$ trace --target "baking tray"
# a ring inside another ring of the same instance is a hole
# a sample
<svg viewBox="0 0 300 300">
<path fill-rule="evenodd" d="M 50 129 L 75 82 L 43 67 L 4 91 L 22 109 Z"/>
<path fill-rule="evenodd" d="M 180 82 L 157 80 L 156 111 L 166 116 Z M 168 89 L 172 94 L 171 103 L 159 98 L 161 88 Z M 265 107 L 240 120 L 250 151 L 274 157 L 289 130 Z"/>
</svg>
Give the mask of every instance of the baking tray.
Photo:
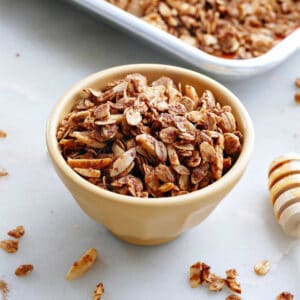
<svg viewBox="0 0 300 300">
<path fill-rule="evenodd" d="M 227 59 L 216 57 L 187 44 L 179 39 L 134 16 L 103 0 L 67 0 L 76 4 L 98 15 L 107 21 L 149 42 L 198 68 L 215 75 L 220 78 L 229 79 L 240 79 L 252 76 L 266 71 L 274 67 L 279 64 L 300 48 L 300 28 L 296 30 L 266 53 L 259 57 L 255 58 L 241 60 L 233 59 Z"/>
</svg>

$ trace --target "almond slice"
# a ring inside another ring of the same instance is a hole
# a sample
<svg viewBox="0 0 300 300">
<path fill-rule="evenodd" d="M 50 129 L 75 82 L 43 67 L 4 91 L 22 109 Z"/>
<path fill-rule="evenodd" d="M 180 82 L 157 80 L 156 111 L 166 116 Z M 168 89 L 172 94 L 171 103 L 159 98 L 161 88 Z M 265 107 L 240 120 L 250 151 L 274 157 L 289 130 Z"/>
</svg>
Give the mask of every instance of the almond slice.
<svg viewBox="0 0 300 300">
<path fill-rule="evenodd" d="M 88 271 L 94 263 L 97 257 L 97 251 L 95 248 L 91 248 L 85 252 L 77 261 L 73 263 L 66 276 L 67 281 L 68 280 L 73 280 L 78 278 Z"/>
</svg>

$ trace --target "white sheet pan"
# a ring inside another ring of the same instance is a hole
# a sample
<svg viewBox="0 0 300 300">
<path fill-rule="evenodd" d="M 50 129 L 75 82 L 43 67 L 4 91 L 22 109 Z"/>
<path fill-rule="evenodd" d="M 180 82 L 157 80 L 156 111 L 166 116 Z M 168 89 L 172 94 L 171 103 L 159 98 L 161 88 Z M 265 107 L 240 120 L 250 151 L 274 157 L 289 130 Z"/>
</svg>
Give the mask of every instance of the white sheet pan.
<svg viewBox="0 0 300 300">
<path fill-rule="evenodd" d="M 265 54 L 259 57 L 245 60 L 229 59 L 219 58 L 208 54 L 183 42 L 179 39 L 161 30 L 130 14 L 114 6 L 103 0 L 68 0 L 87 9 L 106 20 L 123 28 L 141 38 L 148 41 L 200 69 L 204 70 L 221 78 L 228 79 L 241 79 L 262 73 L 274 67 L 283 61 L 300 48 L 300 28 L 295 31 Z"/>
</svg>

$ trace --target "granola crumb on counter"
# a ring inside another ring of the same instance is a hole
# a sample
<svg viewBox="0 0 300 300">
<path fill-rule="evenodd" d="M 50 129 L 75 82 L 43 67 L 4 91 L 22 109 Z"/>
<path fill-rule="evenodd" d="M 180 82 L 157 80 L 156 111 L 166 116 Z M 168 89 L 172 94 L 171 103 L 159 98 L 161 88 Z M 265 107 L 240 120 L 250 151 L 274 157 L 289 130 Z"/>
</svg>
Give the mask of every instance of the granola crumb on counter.
<svg viewBox="0 0 300 300">
<path fill-rule="evenodd" d="M 102 296 L 103 295 L 105 290 L 104 291 L 104 286 L 102 282 L 97 285 L 95 290 L 94 291 L 93 296 L 93 300 L 100 300 Z"/>
<path fill-rule="evenodd" d="M 71 111 L 61 122 L 57 131 L 57 137 L 62 154 L 69 166 L 82 177 L 101 188 L 109 190 L 120 194 L 138 197 L 163 197 L 181 195 L 201 189 L 221 178 L 234 164 L 242 149 L 243 137 L 230 106 L 220 104 L 213 93 L 209 90 L 198 92 L 195 87 L 188 85 L 183 86 L 164 76 L 150 83 L 144 75 L 136 74 L 128 74 L 125 78 L 111 82 L 101 91 L 85 89 Z"/>
<path fill-rule="evenodd" d="M 295 86 L 299 88 L 300 88 L 300 77 L 299 77 L 297 78 L 296 78 L 295 82 Z"/>
<path fill-rule="evenodd" d="M 16 240 L 4 240 L 0 241 L 0 249 L 2 249 L 8 253 L 13 253 L 17 252 L 18 248 L 18 241 Z"/>
<path fill-rule="evenodd" d="M 19 277 L 23 277 L 29 275 L 34 270 L 34 266 L 31 264 L 22 264 L 24 265 L 20 265 L 15 271 L 15 275 Z"/>
<path fill-rule="evenodd" d="M 4 170 L 0 170 L 0 177 L 3 177 L 8 176 L 8 172 Z"/>
<path fill-rule="evenodd" d="M 235 269 L 230 269 L 226 271 L 226 278 L 220 277 L 210 271 L 211 267 L 202 262 L 197 262 L 190 267 L 190 273 L 189 280 L 191 288 L 195 288 L 201 285 L 207 284 L 208 290 L 218 292 L 222 290 L 226 285 L 232 292 L 236 293 L 241 294 L 242 292 L 240 284 L 236 280 L 238 273 Z M 234 299 L 241 299 L 239 298 L 231 298 Z"/>
<path fill-rule="evenodd" d="M 12 237 L 17 238 L 17 239 L 22 237 L 25 233 L 25 229 L 24 226 L 20 225 L 21 226 L 18 226 L 15 228 L 7 232 L 8 235 Z"/>
<path fill-rule="evenodd" d="M 80 277 L 90 269 L 94 263 L 97 257 L 97 251 L 95 248 L 91 248 L 85 252 L 77 261 L 73 263 L 66 276 L 67 281 L 68 280 L 72 280 L 76 279 Z"/>
<path fill-rule="evenodd" d="M 271 267 L 271 265 L 269 261 L 267 260 L 263 260 L 254 265 L 254 271 L 257 275 L 261 276 L 265 275 L 270 271 Z"/>
<path fill-rule="evenodd" d="M 5 131 L 1 130 L 0 131 L 0 138 L 6 138 L 7 137 L 7 133 Z"/>
<path fill-rule="evenodd" d="M 292 300 L 294 299 L 294 295 L 288 292 L 283 292 L 281 293 L 277 296 L 276 300 Z"/>
<path fill-rule="evenodd" d="M 227 296 L 225 300 L 241 300 L 243 299 L 239 296 L 234 294 L 230 294 L 232 295 Z"/>
<path fill-rule="evenodd" d="M 295 102 L 300 104 L 300 92 L 296 92 L 294 96 L 294 98 Z"/>
<path fill-rule="evenodd" d="M 7 283 L 3 280 L 0 280 L 0 295 L 2 295 L 2 300 L 6 300 L 8 299 L 8 295 L 9 291 Z"/>
</svg>

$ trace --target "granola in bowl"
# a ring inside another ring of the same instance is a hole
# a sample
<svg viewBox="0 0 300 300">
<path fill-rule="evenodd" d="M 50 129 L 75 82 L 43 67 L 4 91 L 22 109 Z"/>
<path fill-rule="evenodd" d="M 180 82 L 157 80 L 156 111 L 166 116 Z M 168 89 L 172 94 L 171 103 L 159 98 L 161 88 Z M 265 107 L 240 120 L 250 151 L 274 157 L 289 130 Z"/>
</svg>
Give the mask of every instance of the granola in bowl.
<svg viewBox="0 0 300 300">
<path fill-rule="evenodd" d="M 164 197 L 181 195 L 201 189 L 218 180 L 231 168 L 241 152 L 243 136 L 238 127 L 230 106 L 222 106 L 210 90 L 198 93 L 195 87 L 187 84 L 175 83 L 171 78 L 163 76 L 148 84 L 147 78 L 141 74 L 133 73 L 122 79 L 110 82 L 101 90 L 85 89 L 71 110 L 59 124 L 56 135 L 61 152 L 68 165 L 82 177 L 101 188 L 120 194 L 138 197 Z"/>
<path fill-rule="evenodd" d="M 257 0 L 253 1 L 245 0 L 191 0 L 187 1 L 177 0 L 107 0 L 107 1 L 157 27 L 175 36 L 188 44 L 200 49 L 210 54 L 220 57 L 234 59 L 245 59 L 257 57 L 267 52 L 283 39 L 300 26 L 300 0 L 276 0 L 272 1 L 266 0 Z"/>
</svg>

